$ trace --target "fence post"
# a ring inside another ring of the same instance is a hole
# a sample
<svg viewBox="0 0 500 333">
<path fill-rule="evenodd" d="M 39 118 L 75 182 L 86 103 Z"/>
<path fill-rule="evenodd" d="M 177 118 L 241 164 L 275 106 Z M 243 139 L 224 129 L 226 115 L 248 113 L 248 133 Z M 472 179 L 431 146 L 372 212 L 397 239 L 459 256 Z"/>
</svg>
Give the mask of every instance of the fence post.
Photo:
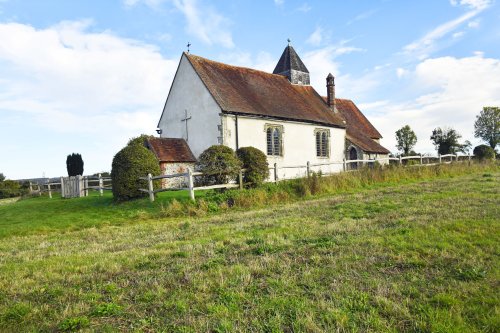
<svg viewBox="0 0 500 333">
<path fill-rule="evenodd" d="M 148 190 L 150 202 L 154 202 L 154 193 L 152 177 L 151 173 L 148 173 L 147 177 L 148 183 Z"/>
<path fill-rule="evenodd" d="M 423 164 L 423 160 L 422 153 L 420 153 L 420 164 L 422 165 Z"/>
<path fill-rule="evenodd" d="M 306 166 L 307 177 L 309 178 L 310 176 L 310 163 L 308 160 Z"/>
<path fill-rule="evenodd" d="M 52 198 L 51 188 L 50 183 L 50 179 L 47 179 L 47 183 L 48 191 L 49 198 Z"/>
<path fill-rule="evenodd" d="M 456 162 L 458 162 L 459 157 L 458 153 L 454 155 L 456 156 Z"/>
<path fill-rule="evenodd" d="M 61 198 L 65 198 L 64 185 L 64 177 L 60 177 L 61 189 Z"/>
<path fill-rule="evenodd" d="M 76 177 L 76 181 L 77 197 L 81 197 L 82 195 L 82 190 L 80 182 L 81 180 L 81 175 L 77 175 Z"/>
<path fill-rule="evenodd" d="M 188 169 L 187 175 L 188 179 L 189 195 L 191 200 L 194 201 L 195 201 L 194 186 L 193 181 L 193 177 L 192 173 L 191 168 L 188 167 L 187 169 Z"/>
<path fill-rule="evenodd" d="M 347 169 L 347 165 L 346 160 L 347 159 L 343 158 L 343 170 L 345 173 Z"/>
<path fill-rule="evenodd" d="M 402 162 L 402 157 L 400 154 L 399 159 L 399 163 L 401 166 Z"/>
<path fill-rule="evenodd" d="M 243 188 L 243 173 L 242 169 L 240 169 L 238 177 L 239 183 L 239 189 L 242 190 Z"/>
<path fill-rule="evenodd" d="M 86 177 L 84 177 L 84 196 L 88 196 L 88 176 Z"/>
<path fill-rule="evenodd" d="M 441 154 L 438 154 L 439 160 L 439 164 L 441 164 L 442 163 Z"/>
<path fill-rule="evenodd" d="M 99 192 L 100 196 L 103 196 L 103 181 L 101 173 L 98 174 L 99 182 Z"/>
<path fill-rule="evenodd" d="M 33 182 L 29 181 L 29 191 L 30 195 L 31 195 L 33 191 L 32 187 L 32 183 Z"/>
<path fill-rule="evenodd" d="M 274 182 L 276 183 L 278 179 L 278 176 L 277 163 L 274 163 Z"/>
</svg>

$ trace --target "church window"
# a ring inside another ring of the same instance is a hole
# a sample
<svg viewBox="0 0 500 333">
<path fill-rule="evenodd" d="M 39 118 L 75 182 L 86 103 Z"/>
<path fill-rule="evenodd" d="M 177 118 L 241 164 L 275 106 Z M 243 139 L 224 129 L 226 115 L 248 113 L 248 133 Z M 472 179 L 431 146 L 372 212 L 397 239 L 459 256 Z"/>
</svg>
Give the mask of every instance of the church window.
<svg viewBox="0 0 500 333">
<path fill-rule="evenodd" d="M 329 141 L 330 135 L 330 134 L 329 130 L 321 129 L 317 129 L 315 130 L 316 150 L 316 156 L 319 157 L 329 157 L 330 145 Z"/>
<path fill-rule="evenodd" d="M 283 130 L 282 126 L 266 125 L 266 135 L 267 151 L 267 155 L 272 156 L 282 156 L 282 136 Z"/>
</svg>

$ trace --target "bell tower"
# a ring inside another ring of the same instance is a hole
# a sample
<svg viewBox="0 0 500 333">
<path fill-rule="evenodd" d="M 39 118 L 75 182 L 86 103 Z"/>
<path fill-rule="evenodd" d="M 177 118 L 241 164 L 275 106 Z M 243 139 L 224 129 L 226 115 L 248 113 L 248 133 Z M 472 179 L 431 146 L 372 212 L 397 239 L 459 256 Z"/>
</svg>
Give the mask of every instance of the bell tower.
<svg viewBox="0 0 500 333">
<path fill-rule="evenodd" d="M 288 39 L 288 44 L 281 56 L 272 74 L 280 74 L 286 76 L 292 84 L 301 85 L 310 85 L 310 75 L 308 70 L 294 49 L 291 45 L 290 39 Z"/>
</svg>

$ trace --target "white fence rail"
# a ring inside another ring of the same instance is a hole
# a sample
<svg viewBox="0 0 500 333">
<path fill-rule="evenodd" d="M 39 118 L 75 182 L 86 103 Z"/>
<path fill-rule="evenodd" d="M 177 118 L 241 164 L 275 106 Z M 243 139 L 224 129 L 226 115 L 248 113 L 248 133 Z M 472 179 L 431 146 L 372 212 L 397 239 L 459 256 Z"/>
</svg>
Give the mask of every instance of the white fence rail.
<svg viewBox="0 0 500 333">
<path fill-rule="evenodd" d="M 240 170 L 238 177 L 238 183 L 219 184 L 207 186 L 202 186 L 194 187 L 194 176 L 201 176 L 206 175 L 200 172 L 193 172 L 189 167 L 187 173 L 181 173 L 169 175 L 152 176 L 151 174 L 148 174 L 147 177 L 140 177 L 139 179 L 148 181 L 148 189 L 138 189 L 141 191 L 148 193 L 150 201 L 153 202 L 155 194 L 160 192 L 169 191 L 188 190 L 189 192 L 190 199 L 194 201 L 195 199 L 195 191 L 200 190 L 204 190 L 226 188 L 243 188 L 243 175 L 244 169 Z M 184 188 L 166 188 L 154 189 L 154 185 L 153 181 L 156 180 L 172 178 L 178 178 L 183 176 L 187 181 L 188 187 Z"/>
<path fill-rule="evenodd" d="M 473 155 L 445 154 L 447 155 L 429 156 L 420 155 L 399 157 L 390 157 L 367 160 L 350 160 L 334 161 L 319 163 L 310 163 L 309 161 L 304 165 L 278 166 L 276 162 L 270 169 L 271 173 L 269 181 L 273 182 L 305 176 L 310 177 L 315 168 L 337 166 L 342 165 L 342 169 L 338 169 L 336 172 L 344 171 L 343 172 L 356 170 L 358 165 L 372 165 L 376 162 L 395 162 L 401 165 L 405 165 L 404 161 L 419 160 L 419 164 L 412 164 L 406 166 L 430 166 L 440 164 L 448 164 L 461 158 L 470 161 Z M 50 182 L 48 178 L 46 183 L 34 183 L 30 182 L 30 194 L 40 194 L 46 191 L 51 199 L 53 192 L 60 192 L 62 198 L 67 198 L 88 196 L 89 190 L 99 191 L 101 197 L 104 190 L 111 190 L 111 178 L 99 174 L 95 176 L 60 177 L 60 182 Z M 205 175 L 200 172 L 193 172 L 189 167 L 187 172 L 169 175 L 165 175 L 153 176 L 149 174 L 145 177 L 139 179 L 148 181 L 148 189 L 139 189 L 149 194 L 150 201 L 154 201 L 154 195 L 159 192 L 168 191 L 188 190 L 191 199 L 195 201 L 195 191 L 224 188 L 243 188 L 243 175 L 244 169 L 240 170 L 237 183 L 220 184 L 194 187 L 194 177 Z M 154 189 L 154 180 L 173 178 L 178 178 L 183 176 L 187 181 L 188 187 L 180 188 L 164 188 Z M 279 177 L 279 170 L 295 170 L 302 169 L 305 173 L 296 173 L 295 177 Z M 328 174 L 334 172 L 322 172 Z"/>
<path fill-rule="evenodd" d="M 60 192 L 62 198 L 71 198 L 88 196 L 89 190 L 94 190 L 99 191 L 100 196 L 102 196 L 104 190 L 111 190 L 110 184 L 111 178 L 107 177 L 103 177 L 100 173 L 96 176 L 84 176 L 60 177 L 60 182 L 50 182 L 50 178 L 44 183 L 34 183 L 30 182 L 30 194 L 40 194 L 47 191 L 49 198 L 52 198 L 52 193 L 56 192 Z"/>
<path fill-rule="evenodd" d="M 341 161 L 334 161 L 314 164 L 309 162 L 309 161 L 304 165 L 278 166 L 276 163 L 268 169 L 272 172 L 270 181 L 277 182 L 283 180 L 297 178 L 305 176 L 309 177 L 313 172 L 313 167 L 318 167 L 342 165 L 342 170 L 339 169 L 337 172 L 344 171 L 344 172 L 356 170 L 359 165 L 372 165 L 376 162 L 381 163 L 394 161 L 401 165 L 405 165 L 404 161 L 415 160 L 419 160 L 419 164 L 412 164 L 407 166 L 430 166 L 440 164 L 448 164 L 454 161 L 457 161 L 461 158 L 470 161 L 473 155 L 445 154 L 447 155 L 429 156 L 420 155 L 410 156 L 390 157 L 366 160 L 348 160 L 344 159 Z M 300 169 L 305 171 L 301 174 L 299 173 L 292 177 L 279 177 L 279 170 L 286 170 L 289 169 Z M 433 163 L 430 163 L 431 160 L 437 160 Z M 325 172 L 329 174 L 336 172 Z"/>
</svg>

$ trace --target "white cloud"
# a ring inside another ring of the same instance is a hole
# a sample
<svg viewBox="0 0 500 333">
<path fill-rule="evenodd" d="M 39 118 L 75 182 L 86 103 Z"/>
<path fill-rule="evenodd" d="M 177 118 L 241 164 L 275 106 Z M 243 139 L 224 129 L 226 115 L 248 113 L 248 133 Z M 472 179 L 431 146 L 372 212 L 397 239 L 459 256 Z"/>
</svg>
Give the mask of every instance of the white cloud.
<svg viewBox="0 0 500 333">
<path fill-rule="evenodd" d="M 306 41 L 307 43 L 312 45 L 315 46 L 319 46 L 323 40 L 324 38 L 323 36 L 324 32 L 322 28 L 318 26 L 315 30 L 308 38 Z"/>
<path fill-rule="evenodd" d="M 458 31 L 460 32 L 453 33 L 452 37 L 455 39 L 458 38 L 462 37 L 465 33 L 464 31 Z"/>
<path fill-rule="evenodd" d="M 444 38 L 457 29 L 463 24 L 474 17 L 478 15 L 483 9 L 483 8 L 479 9 L 475 9 L 466 13 L 455 19 L 442 24 L 435 28 L 425 35 L 419 39 L 405 46 L 403 50 L 405 54 L 410 55 L 416 56 L 418 59 L 422 60 L 428 57 L 437 49 L 436 42 L 437 41 Z"/>
<path fill-rule="evenodd" d="M 480 24 L 480 20 L 478 18 L 477 20 L 471 21 L 468 23 L 468 27 L 472 29 L 474 29 L 479 28 Z"/>
<path fill-rule="evenodd" d="M 123 0 L 125 7 L 132 7 L 142 3 L 154 9 L 159 9 L 161 4 L 169 3 L 184 15 L 187 23 L 186 30 L 188 34 L 197 38 L 207 45 L 220 45 L 227 48 L 235 47 L 232 39 L 232 35 L 229 29 L 231 21 L 218 12 L 214 7 L 205 4 L 200 0 Z"/>
<path fill-rule="evenodd" d="M 187 21 L 187 32 L 209 45 L 216 44 L 221 45 L 227 48 L 232 48 L 234 45 L 230 31 L 228 29 L 230 21 L 215 10 L 214 8 L 206 6 L 201 6 L 197 0 L 172 0 L 175 7 L 183 13 Z"/>
<path fill-rule="evenodd" d="M 144 132 L 153 134 L 179 59 L 164 59 L 155 47 L 133 40 L 120 38 L 109 32 L 94 33 L 88 32 L 91 21 L 66 22 L 44 29 L 36 29 L 28 25 L 13 23 L 0 24 L 0 116 L 13 125 L 0 131 L 0 145 L 10 140 L 12 133 L 23 129 L 22 135 L 16 137 L 23 153 L 13 158 L 12 162 L 2 161 L 2 167 L 7 167 L 5 163 L 12 163 L 15 172 L 24 172 L 21 176 L 29 176 L 34 174 L 22 169 L 36 168 L 41 166 L 32 166 L 31 159 L 44 151 L 40 148 L 41 142 L 47 142 L 47 150 L 51 145 L 70 150 L 69 141 L 86 149 L 95 148 L 92 152 L 86 151 L 86 170 L 92 171 L 92 166 L 110 165 L 113 154 L 131 137 Z M 47 164 L 45 169 L 51 175 L 64 174 L 63 164 L 58 167 L 51 166 L 50 158 L 44 155 L 37 159 L 40 165 Z M 46 137 L 38 134 L 50 132 Z"/>
<path fill-rule="evenodd" d="M 273 71 L 276 65 L 277 61 L 270 53 L 261 51 L 254 55 L 251 52 L 237 51 L 235 52 L 231 52 L 229 53 L 225 52 L 219 56 L 219 60 L 224 63 L 260 70 L 270 73 Z"/>
<path fill-rule="evenodd" d="M 481 10 L 486 8 L 489 7 L 492 2 L 492 0 L 450 0 L 450 3 L 454 6 L 465 6 L 472 9 L 476 9 Z"/>
<path fill-rule="evenodd" d="M 353 24 L 353 23 L 367 19 L 374 15 L 377 11 L 378 10 L 368 10 L 370 11 L 366 11 L 358 15 L 352 19 L 347 22 L 347 25 Z"/>
<path fill-rule="evenodd" d="M 295 10 L 305 13 L 309 12 L 312 8 L 307 2 L 305 3 L 304 3 Z"/>
<path fill-rule="evenodd" d="M 434 149 L 429 139 L 432 130 L 436 127 L 451 126 L 463 135 L 463 140 L 467 139 L 478 145 L 478 140 L 473 138 L 473 124 L 476 116 L 485 105 L 500 105 L 500 63 L 499 59 L 485 58 L 480 54 L 474 56 L 465 58 L 445 57 L 425 60 L 417 65 L 407 76 L 411 80 L 408 84 L 416 93 L 413 99 L 400 103 L 393 101 L 380 105 L 372 105 L 372 109 L 366 108 L 362 110 L 369 113 L 369 118 L 385 137 L 383 144 L 395 152 L 395 146 L 394 131 L 408 123 L 415 131 L 419 139 L 417 144 L 416 151 L 434 153 Z"/>
<path fill-rule="evenodd" d="M 358 79 L 353 78 L 349 75 L 343 75 L 340 70 L 340 64 L 336 59 L 340 56 L 355 52 L 363 52 L 364 49 L 348 45 L 348 41 L 341 41 L 340 43 L 328 46 L 307 52 L 301 58 L 306 65 L 310 73 L 311 85 L 321 94 L 325 94 L 326 77 L 330 72 L 336 77 L 336 81 L 338 96 L 352 96 L 355 94 L 360 94 L 372 88 L 377 84 L 373 79 L 374 75 L 369 74 Z"/>
<path fill-rule="evenodd" d="M 285 0 L 274 0 L 275 5 L 280 6 L 282 6 L 284 4 Z"/>
<path fill-rule="evenodd" d="M 127 7 L 132 7 L 142 2 L 143 3 L 148 6 L 154 8 L 156 8 L 161 4 L 167 0 L 123 0 L 124 5 Z"/>
<path fill-rule="evenodd" d="M 397 68 L 396 70 L 396 74 L 398 78 L 401 78 L 407 75 L 408 75 L 409 71 L 403 68 Z"/>
</svg>

